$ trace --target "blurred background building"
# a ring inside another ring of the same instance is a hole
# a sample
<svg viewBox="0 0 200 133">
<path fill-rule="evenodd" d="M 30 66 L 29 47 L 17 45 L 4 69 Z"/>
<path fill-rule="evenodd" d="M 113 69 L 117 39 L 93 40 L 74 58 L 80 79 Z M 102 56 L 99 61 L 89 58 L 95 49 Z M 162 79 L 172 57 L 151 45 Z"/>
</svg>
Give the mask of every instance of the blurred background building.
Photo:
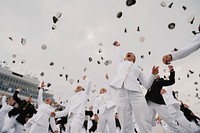
<svg viewBox="0 0 200 133">
<path fill-rule="evenodd" d="M 18 73 L 14 72 L 9 69 L 9 67 L 4 67 L 0 66 L 0 93 L 4 93 L 5 92 L 10 95 L 14 95 L 13 94 L 17 88 L 21 88 L 21 90 L 19 94 L 19 97 L 25 99 L 30 96 L 32 96 L 34 102 L 36 102 L 38 95 L 38 88 L 40 81 L 35 77 L 28 75 L 22 75 Z M 53 100 L 53 94 L 51 94 L 46 92 L 42 94 L 44 99 L 48 97 L 52 98 Z"/>
</svg>

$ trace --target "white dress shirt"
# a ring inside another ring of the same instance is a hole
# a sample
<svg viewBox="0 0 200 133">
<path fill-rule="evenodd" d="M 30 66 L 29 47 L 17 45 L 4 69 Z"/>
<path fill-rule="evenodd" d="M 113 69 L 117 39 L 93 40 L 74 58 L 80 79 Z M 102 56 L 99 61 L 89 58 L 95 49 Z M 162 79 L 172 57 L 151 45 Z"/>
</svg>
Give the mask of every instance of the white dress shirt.
<svg viewBox="0 0 200 133">
<path fill-rule="evenodd" d="M 147 80 L 141 69 L 134 64 L 133 62 L 129 61 L 124 61 L 120 53 L 120 49 L 121 48 L 117 47 L 118 53 L 118 58 L 117 56 L 119 63 L 116 77 L 115 78 L 110 84 L 111 87 L 115 89 L 123 88 L 122 87 L 124 84 L 124 88 L 125 88 L 132 91 L 137 91 L 142 92 L 140 85 L 138 81 L 139 80 L 141 82 L 142 86 L 148 89 L 149 88 L 150 88 L 155 78 L 155 75 L 151 74 L 151 76 Z"/>
<path fill-rule="evenodd" d="M 48 128 L 50 123 L 51 126 L 53 131 L 55 131 L 55 120 L 52 116 L 51 118 L 51 112 L 53 112 L 56 110 L 53 107 L 48 104 L 44 103 L 42 93 L 43 93 L 43 89 L 41 89 L 39 90 L 38 101 L 38 107 L 37 112 L 31 119 L 30 118 L 28 122 L 34 123 L 38 123 L 38 124 L 43 126 L 47 128 Z M 50 122 L 49 120 L 50 118 Z"/>
<path fill-rule="evenodd" d="M 56 116 L 57 118 L 60 117 L 67 116 L 67 113 L 69 117 L 72 114 L 80 114 L 84 116 L 85 116 L 85 107 L 87 103 L 89 97 L 89 93 L 91 88 L 91 82 L 87 77 L 85 80 L 87 83 L 87 85 L 84 91 L 77 92 L 77 93 L 70 98 L 66 107 L 63 111 L 60 111 L 56 112 Z"/>
<path fill-rule="evenodd" d="M 96 111 L 94 111 L 96 114 L 98 109 L 99 111 L 99 115 L 101 116 L 104 112 L 106 109 L 111 109 L 111 110 L 115 108 L 116 106 L 116 104 L 112 101 L 111 96 L 111 92 L 110 87 L 108 87 L 107 92 L 103 94 L 101 94 L 95 99 L 94 106 L 94 110 Z"/>
</svg>

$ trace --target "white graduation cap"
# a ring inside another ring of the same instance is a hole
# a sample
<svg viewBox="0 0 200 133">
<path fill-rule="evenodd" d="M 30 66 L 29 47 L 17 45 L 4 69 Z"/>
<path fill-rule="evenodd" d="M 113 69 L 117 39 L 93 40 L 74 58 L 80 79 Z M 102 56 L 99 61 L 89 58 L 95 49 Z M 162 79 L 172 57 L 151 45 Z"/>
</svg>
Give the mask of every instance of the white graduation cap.
<svg viewBox="0 0 200 133">
<path fill-rule="evenodd" d="M 24 45 L 26 44 L 26 39 L 22 38 L 21 39 L 21 44 Z"/>
<path fill-rule="evenodd" d="M 47 49 L 47 45 L 43 44 L 41 47 L 42 50 L 46 50 Z"/>
</svg>

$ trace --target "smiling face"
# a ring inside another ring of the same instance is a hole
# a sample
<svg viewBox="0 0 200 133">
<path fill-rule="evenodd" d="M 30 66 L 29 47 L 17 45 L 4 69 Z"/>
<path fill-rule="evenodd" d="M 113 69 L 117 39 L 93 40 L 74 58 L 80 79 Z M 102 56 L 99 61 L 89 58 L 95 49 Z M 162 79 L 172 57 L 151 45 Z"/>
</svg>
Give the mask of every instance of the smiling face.
<svg viewBox="0 0 200 133">
<path fill-rule="evenodd" d="M 130 61 L 134 63 L 136 59 L 135 55 L 131 52 L 129 52 L 126 54 L 126 58 L 124 58 L 128 61 Z"/>
</svg>

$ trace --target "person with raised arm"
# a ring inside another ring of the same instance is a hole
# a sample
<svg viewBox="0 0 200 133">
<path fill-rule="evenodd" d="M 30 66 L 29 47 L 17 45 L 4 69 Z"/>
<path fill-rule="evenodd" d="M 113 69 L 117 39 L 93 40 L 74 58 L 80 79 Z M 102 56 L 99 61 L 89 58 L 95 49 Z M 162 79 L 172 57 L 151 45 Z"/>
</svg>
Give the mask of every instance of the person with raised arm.
<svg viewBox="0 0 200 133">
<path fill-rule="evenodd" d="M 83 78 L 87 83 L 86 88 L 84 88 L 81 86 L 77 86 L 75 90 L 75 94 L 70 98 L 67 105 L 63 111 L 53 112 L 51 112 L 51 116 L 54 117 L 58 118 L 61 117 L 69 115 L 68 116 L 67 130 L 67 133 L 81 133 L 83 125 L 85 118 L 85 108 L 89 97 L 89 93 L 91 88 L 91 81 L 85 75 Z"/>
<path fill-rule="evenodd" d="M 188 56 L 199 49 L 200 47 L 200 34 L 197 34 L 193 40 L 189 43 L 177 51 L 175 51 L 166 55 L 164 55 L 162 59 L 163 63 L 167 65 L 171 63 L 173 61 L 178 60 L 184 58 Z M 199 26 L 199 32 L 200 30 L 200 24 Z"/>
<path fill-rule="evenodd" d="M 55 120 L 52 116 L 51 118 L 51 112 L 55 111 L 55 109 L 51 106 L 53 102 L 52 98 L 46 98 L 44 102 L 43 99 L 43 94 L 44 90 L 43 90 L 45 86 L 44 81 L 41 83 L 41 87 L 39 88 L 39 92 L 37 101 L 38 105 L 37 113 L 27 122 L 26 127 L 28 133 L 48 133 L 49 125 L 50 124 L 52 129 L 54 133 L 58 133 L 57 132 L 55 125 Z"/>
<path fill-rule="evenodd" d="M 144 87 L 148 89 L 152 84 L 155 78 L 159 71 L 158 66 L 157 67 L 153 66 L 151 74 L 150 77 L 147 79 L 142 71 L 135 63 L 136 59 L 135 55 L 131 52 L 127 52 L 125 59 L 121 56 L 120 49 L 120 43 L 116 41 L 115 41 L 113 45 L 117 48 L 118 65 L 117 74 L 113 81 L 110 84 L 111 87 L 117 90 L 117 100 L 118 98 L 117 107 L 119 116 L 119 120 L 121 124 L 121 132 L 124 133 L 130 133 L 133 129 L 132 114 L 132 110 L 141 133 L 152 133 L 152 130 L 151 121 L 146 101 L 141 88 L 140 83 Z"/>
<path fill-rule="evenodd" d="M 99 118 L 97 128 L 97 132 L 101 132 L 103 133 L 106 127 L 106 123 L 108 125 L 109 129 L 109 133 L 116 133 L 115 118 L 114 113 L 114 109 L 116 106 L 116 105 L 112 100 L 111 95 L 111 91 L 109 86 L 108 89 L 102 88 L 100 90 L 100 94 L 95 100 L 94 105 L 94 109 L 99 111 L 95 112 L 96 115 L 97 113 Z M 105 75 L 105 76 L 108 81 L 109 79 L 108 74 Z"/>
</svg>

